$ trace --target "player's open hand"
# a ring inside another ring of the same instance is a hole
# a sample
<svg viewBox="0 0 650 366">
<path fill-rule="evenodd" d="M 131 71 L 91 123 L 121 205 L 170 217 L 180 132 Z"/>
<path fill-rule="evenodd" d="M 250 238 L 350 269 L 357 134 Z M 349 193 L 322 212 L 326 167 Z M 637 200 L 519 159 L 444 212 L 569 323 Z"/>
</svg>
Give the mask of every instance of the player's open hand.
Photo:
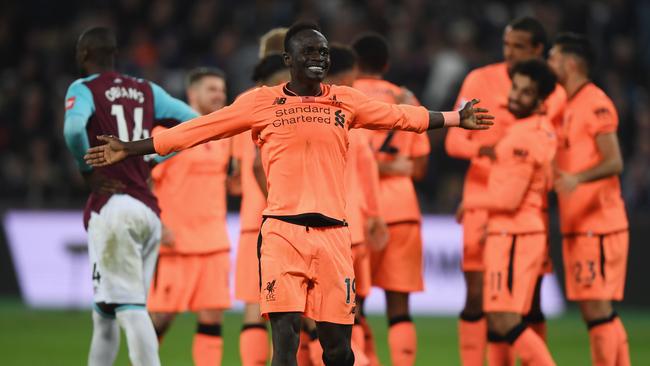
<svg viewBox="0 0 650 366">
<path fill-rule="evenodd" d="M 125 159 L 128 155 L 125 143 L 114 136 L 101 135 L 97 137 L 97 139 L 108 143 L 90 148 L 89 148 L 84 158 L 85 162 L 89 165 L 95 167 L 100 167 L 114 164 Z"/>
<path fill-rule="evenodd" d="M 489 112 L 486 108 L 475 107 L 475 105 L 479 103 L 479 99 L 474 99 L 464 105 L 464 107 L 460 111 L 460 127 L 471 130 L 482 130 L 489 129 L 494 123 L 494 116 L 487 114 Z"/>
</svg>

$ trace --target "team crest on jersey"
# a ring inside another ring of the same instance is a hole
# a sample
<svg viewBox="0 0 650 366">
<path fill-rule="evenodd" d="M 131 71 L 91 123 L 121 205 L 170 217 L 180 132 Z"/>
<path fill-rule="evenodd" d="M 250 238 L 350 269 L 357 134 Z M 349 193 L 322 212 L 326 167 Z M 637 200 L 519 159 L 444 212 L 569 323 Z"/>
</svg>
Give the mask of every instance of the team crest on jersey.
<svg viewBox="0 0 650 366">
<path fill-rule="evenodd" d="M 73 108 L 75 103 L 76 98 L 77 97 L 73 96 L 66 99 L 65 104 L 65 110 L 69 110 Z"/>
<path fill-rule="evenodd" d="M 276 290 L 276 280 L 272 280 L 274 281 L 267 282 L 265 289 L 266 293 L 266 301 L 275 301 L 276 299 L 275 288 Z"/>
</svg>

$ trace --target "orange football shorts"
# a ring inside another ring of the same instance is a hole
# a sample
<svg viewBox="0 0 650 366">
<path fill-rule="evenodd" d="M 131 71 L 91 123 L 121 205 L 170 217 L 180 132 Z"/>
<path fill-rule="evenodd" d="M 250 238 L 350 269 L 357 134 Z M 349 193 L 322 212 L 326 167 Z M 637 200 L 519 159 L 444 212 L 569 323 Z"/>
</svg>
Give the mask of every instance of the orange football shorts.
<svg viewBox="0 0 650 366">
<path fill-rule="evenodd" d="M 489 312 L 507 312 L 525 314 L 530 310 L 535 288 L 545 257 L 546 233 L 535 233 L 533 234 L 492 234 L 487 237 L 484 260 L 485 265 L 484 280 L 484 311 Z"/>
<path fill-rule="evenodd" d="M 348 228 L 344 226 L 314 228 L 289 223 L 269 217 L 262 225 L 259 249 L 261 287 L 260 304 L 262 316 L 275 312 L 303 312 L 305 316 L 317 321 L 345 324 L 353 324 L 356 298 L 355 291 L 356 286 L 351 253 L 351 238 Z"/>
<path fill-rule="evenodd" d="M 423 275 L 423 246 L 420 228 L 420 224 L 416 222 L 389 224 L 389 241 L 385 248 L 380 252 L 371 251 L 371 261 L 372 285 L 379 287 L 385 290 L 400 292 L 416 292 L 424 290 Z"/>
<path fill-rule="evenodd" d="M 150 289 L 147 305 L 149 312 L 171 312 L 175 313 L 189 311 L 195 312 L 200 310 L 219 309 L 227 309 L 231 307 L 229 284 L 230 258 L 228 249 L 204 254 L 160 254 Z"/>
<path fill-rule="evenodd" d="M 484 263 L 483 263 L 485 243 L 485 232 L 488 220 L 488 211 L 471 209 L 464 212 L 462 221 L 463 231 L 463 251 L 462 270 L 465 272 L 479 272 L 484 270 Z"/>
<path fill-rule="evenodd" d="M 564 263 L 567 298 L 574 301 L 587 300 L 615 300 L 619 301 L 623 299 L 626 274 L 629 239 L 629 232 L 626 230 L 609 234 L 575 235 L 565 236 L 563 242 L 563 259 Z"/>
</svg>

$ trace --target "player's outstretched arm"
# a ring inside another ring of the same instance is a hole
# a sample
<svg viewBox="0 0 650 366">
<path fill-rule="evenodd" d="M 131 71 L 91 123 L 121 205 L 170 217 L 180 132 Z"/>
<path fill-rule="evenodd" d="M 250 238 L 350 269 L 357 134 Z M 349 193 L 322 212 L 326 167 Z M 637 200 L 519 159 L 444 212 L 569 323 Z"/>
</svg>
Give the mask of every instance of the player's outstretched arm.
<svg viewBox="0 0 650 366">
<path fill-rule="evenodd" d="M 155 153 L 153 138 L 149 138 L 137 141 L 125 142 L 120 140 L 114 136 L 109 136 L 104 135 L 96 137 L 100 140 L 106 142 L 106 144 L 89 148 L 84 158 L 85 162 L 92 167 L 100 167 L 114 164 L 125 159 L 126 157 L 134 155 L 146 155 Z"/>
<path fill-rule="evenodd" d="M 487 114 L 489 110 L 474 106 L 479 103 L 479 99 L 474 99 L 466 104 L 459 112 L 443 112 L 429 111 L 429 130 L 447 127 L 460 127 L 469 130 L 485 130 L 490 128 L 494 123 L 494 116 Z"/>
</svg>

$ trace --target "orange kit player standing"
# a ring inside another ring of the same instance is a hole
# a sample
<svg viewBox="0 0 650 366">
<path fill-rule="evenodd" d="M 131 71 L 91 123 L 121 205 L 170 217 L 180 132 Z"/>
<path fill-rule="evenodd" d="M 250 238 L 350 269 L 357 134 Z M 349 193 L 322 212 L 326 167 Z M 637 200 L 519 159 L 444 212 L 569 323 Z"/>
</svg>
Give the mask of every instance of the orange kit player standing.
<svg viewBox="0 0 650 366">
<path fill-rule="evenodd" d="M 487 189 L 481 193 L 468 196 L 463 202 L 463 209 L 482 209 L 488 211 L 487 238 L 485 248 L 483 306 L 487 314 L 488 330 L 488 365 L 493 366 L 511 365 L 511 349 L 527 365 L 555 365 L 542 338 L 523 321 L 523 316 L 530 310 L 538 276 L 546 259 L 547 230 L 545 215 L 546 202 L 552 179 L 552 163 L 557 143 L 553 126 L 545 115 L 538 112 L 544 108 L 543 102 L 555 89 L 556 77 L 543 60 L 534 59 L 515 64 L 511 70 L 512 86 L 509 96 L 508 109 L 516 119 L 494 148 L 495 157 L 489 172 Z"/>
<path fill-rule="evenodd" d="M 349 128 L 398 129 L 423 132 L 428 129 L 456 126 L 473 129 L 487 129 L 493 122 L 485 109 L 474 107 L 476 100 L 469 103 L 459 112 L 434 112 L 422 107 L 386 104 L 372 99 L 353 88 L 321 84 L 329 67 L 328 43 L 316 24 L 298 23 L 288 30 L 284 44 L 284 60 L 291 73 L 291 82 L 274 87 L 260 87 L 240 95 L 233 104 L 211 114 L 196 118 L 145 140 L 126 142 L 111 136 L 98 136 L 106 144 L 90 148 L 84 158 L 93 167 L 113 164 L 133 155 L 143 155 L 157 152 L 162 155 L 181 150 L 212 140 L 222 139 L 252 129 L 253 137 L 260 147 L 262 163 L 267 177 L 268 199 L 258 244 L 258 251 L 261 292 L 261 312 L 269 317 L 272 329 L 273 349 L 273 365 L 295 365 L 298 345 L 300 322 L 303 315 L 316 320 L 325 365 L 354 365 L 354 357 L 350 345 L 355 308 L 354 280 L 350 236 L 345 219 L 345 201 L 344 178 L 348 133 Z"/>
<path fill-rule="evenodd" d="M 503 39 L 504 62 L 488 65 L 472 71 L 464 81 L 457 100 L 457 109 L 473 96 L 477 94 L 495 116 L 498 123 L 488 131 L 478 133 L 453 129 L 449 131 L 445 144 L 448 154 L 453 157 L 470 160 L 470 166 L 466 174 L 463 195 L 464 200 L 485 190 L 489 173 L 490 161 L 494 156 L 494 146 L 501 138 L 514 119 L 508 110 L 508 96 L 512 83 L 508 71 L 516 62 L 536 58 L 542 58 L 547 37 L 542 25 L 535 18 L 523 17 L 512 21 L 505 29 Z M 460 315 L 458 330 L 460 353 L 462 364 L 466 366 L 483 365 L 487 333 L 482 304 L 483 273 L 484 229 L 487 222 L 487 214 L 485 210 L 464 209 L 462 217 L 463 233 L 463 256 L 462 269 L 465 274 L 467 292 L 465 305 Z M 536 289 L 535 301 L 526 319 L 539 334 L 545 337 L 545 321 L 539 305 L 541 277 Z M 545 103 L 546 114 L 552 120 L 560 119 L 565 99 L 564 90 L 558 86 Z M 550 271 L 550 260 L 545 270 Z"/>
<path fill-rule="evenodd" d="M 630 365 L 627 336 L 624 326 L 612 307 L 612 301 L 619 301 L 623 299 L 628 253 L 628 223 L 618 176 L 622 172 L 623 163 L 616 133 L 618 125 L 618 117 L 614 104 L 606 94 L 591 82 L 588 76 L 594 61 L 594 50 L 584 36 L 573 34 L 559 35 L 550 53 L 549 63 L 557 75 L 569 98 L 562 123 L 557 126 L 559 141 L 556 163 L 558 177 L 555 182 L 559 202 L 561 229 L 563 236 L 563 254 L 567 299 L 578 302 L 583 318 L 589 329 L 592 361 L 594 365 Z"/>
<path fill-rule="evenodd" d="M 401 131 L 370 131 L 368 135 L 378 160 L 380 175 L 380 214 L 388 225 L 389 240 L 384 250 L 371 252 L 372 284 L 385 290 L 389 326 L 388 341 L 393 365 L 411 365 L 415 363 L 417 340 L 415 327 L 411 319 L 408 300 L 411 292 L 423 291 L 422 254 L 422 242 L 420 226 L 421 216 L 414 186 L 412 180 L 424 178 L 430 147 L 427 133 L 420 134 Z M 355 88 L 363 92 L 374 99 L 389 103 L 397 103 L 397 96 L 404 92 L 401 88 L 381 78 L 389 67 L 389 54 L 387 41 L 378 34 L 368 34 L 360 37 L 355 41 L 353 46 L 359 57 L 360 76 L 354 84 Z"/>
<path fill-rule="evenodd" d="M 198 321 L 192 352 L 195 365 L 210 365 L 221 364 L 223 345 L 221 334 L 223 311 L 231 306 L 229 290 L 230 246 L 226 228 L 226 179 L 230 154 L 230 140 L 221 140 L 207 143 L 182 152 L 157 165 L 152 172 L 155 193 L 162 211 L 161 218 L 164 225 L 163 235 L 159 258 L 150 291 L 150 299 L 147 305 L 160 341 L 177 314 L 186 311 L 196 312 Z M 188 74 L 187 92 L 189 104 L 202 115 L 222 108 L 226 101 L 225 75 L 219 69 L 197 68 Z"/>
<path fill-rule="evenodd" d="M 259 163 L 259 153 L 249 130 L 233 137 L 233 155 L 237 162 L 241 179 L 242 195 L 240 214 L 240 235 L 236 260 L 235 281 L 235 298 L 245 303 L 243 324 L 240 335 L 240 355 L 243 366 L 255 366 L 266 363 L 270 356 L 270 347 L 265 319 L 260 316 L 259 300 L 260 296 L 257 249 L 257 242 L 262 221 L 262 213 L 266 206 L 266 198 L 265 194 L 256 180 L 255 171 L 255 164 Z M 290 76 L 288 70 L 284 64 L 280 53 L 273 53 L 273 45 L 282 45 L 287 28 L 277 28 L 266 33 L 260 40 L 260 51 L 269 52 L 261 54 L 261 59 L 254 69 L 253 80 L 257 85 L 274 86 L 288 81 Z"/>
<path fill-rule="evenodd" d="M 356 364 L 361 365 L 367 365 L 378 362 L 375 355 L 370 355 L 370 360 L 366 354 L 366 336 L 364 328 L 368 324 L 361 305 L 370 292 L 371 287 L 370 250 L 381 250 L 386 245 L 388 237 L 387 226 L 379 214 L 379 170 L 366 132 L 361 130 L 351 130 L 348 135 L 349 144 L 344 178 L 346 190 L 346 216 L 348 221 L 352 242 L 353 265 L 355 274 L 355 288 L 357 307 L 355 315 L 355 324 L 352 331 L 352 348 L 355 354 Z M 353 49 L 347 46 L 332 44 L 330 48 L 331 65 L 325 82 L 336 85 L 352 86 L 358 75 L 357 55 Z M 369 341 L 373 342 L 370 335 Z"/>
</svg>

